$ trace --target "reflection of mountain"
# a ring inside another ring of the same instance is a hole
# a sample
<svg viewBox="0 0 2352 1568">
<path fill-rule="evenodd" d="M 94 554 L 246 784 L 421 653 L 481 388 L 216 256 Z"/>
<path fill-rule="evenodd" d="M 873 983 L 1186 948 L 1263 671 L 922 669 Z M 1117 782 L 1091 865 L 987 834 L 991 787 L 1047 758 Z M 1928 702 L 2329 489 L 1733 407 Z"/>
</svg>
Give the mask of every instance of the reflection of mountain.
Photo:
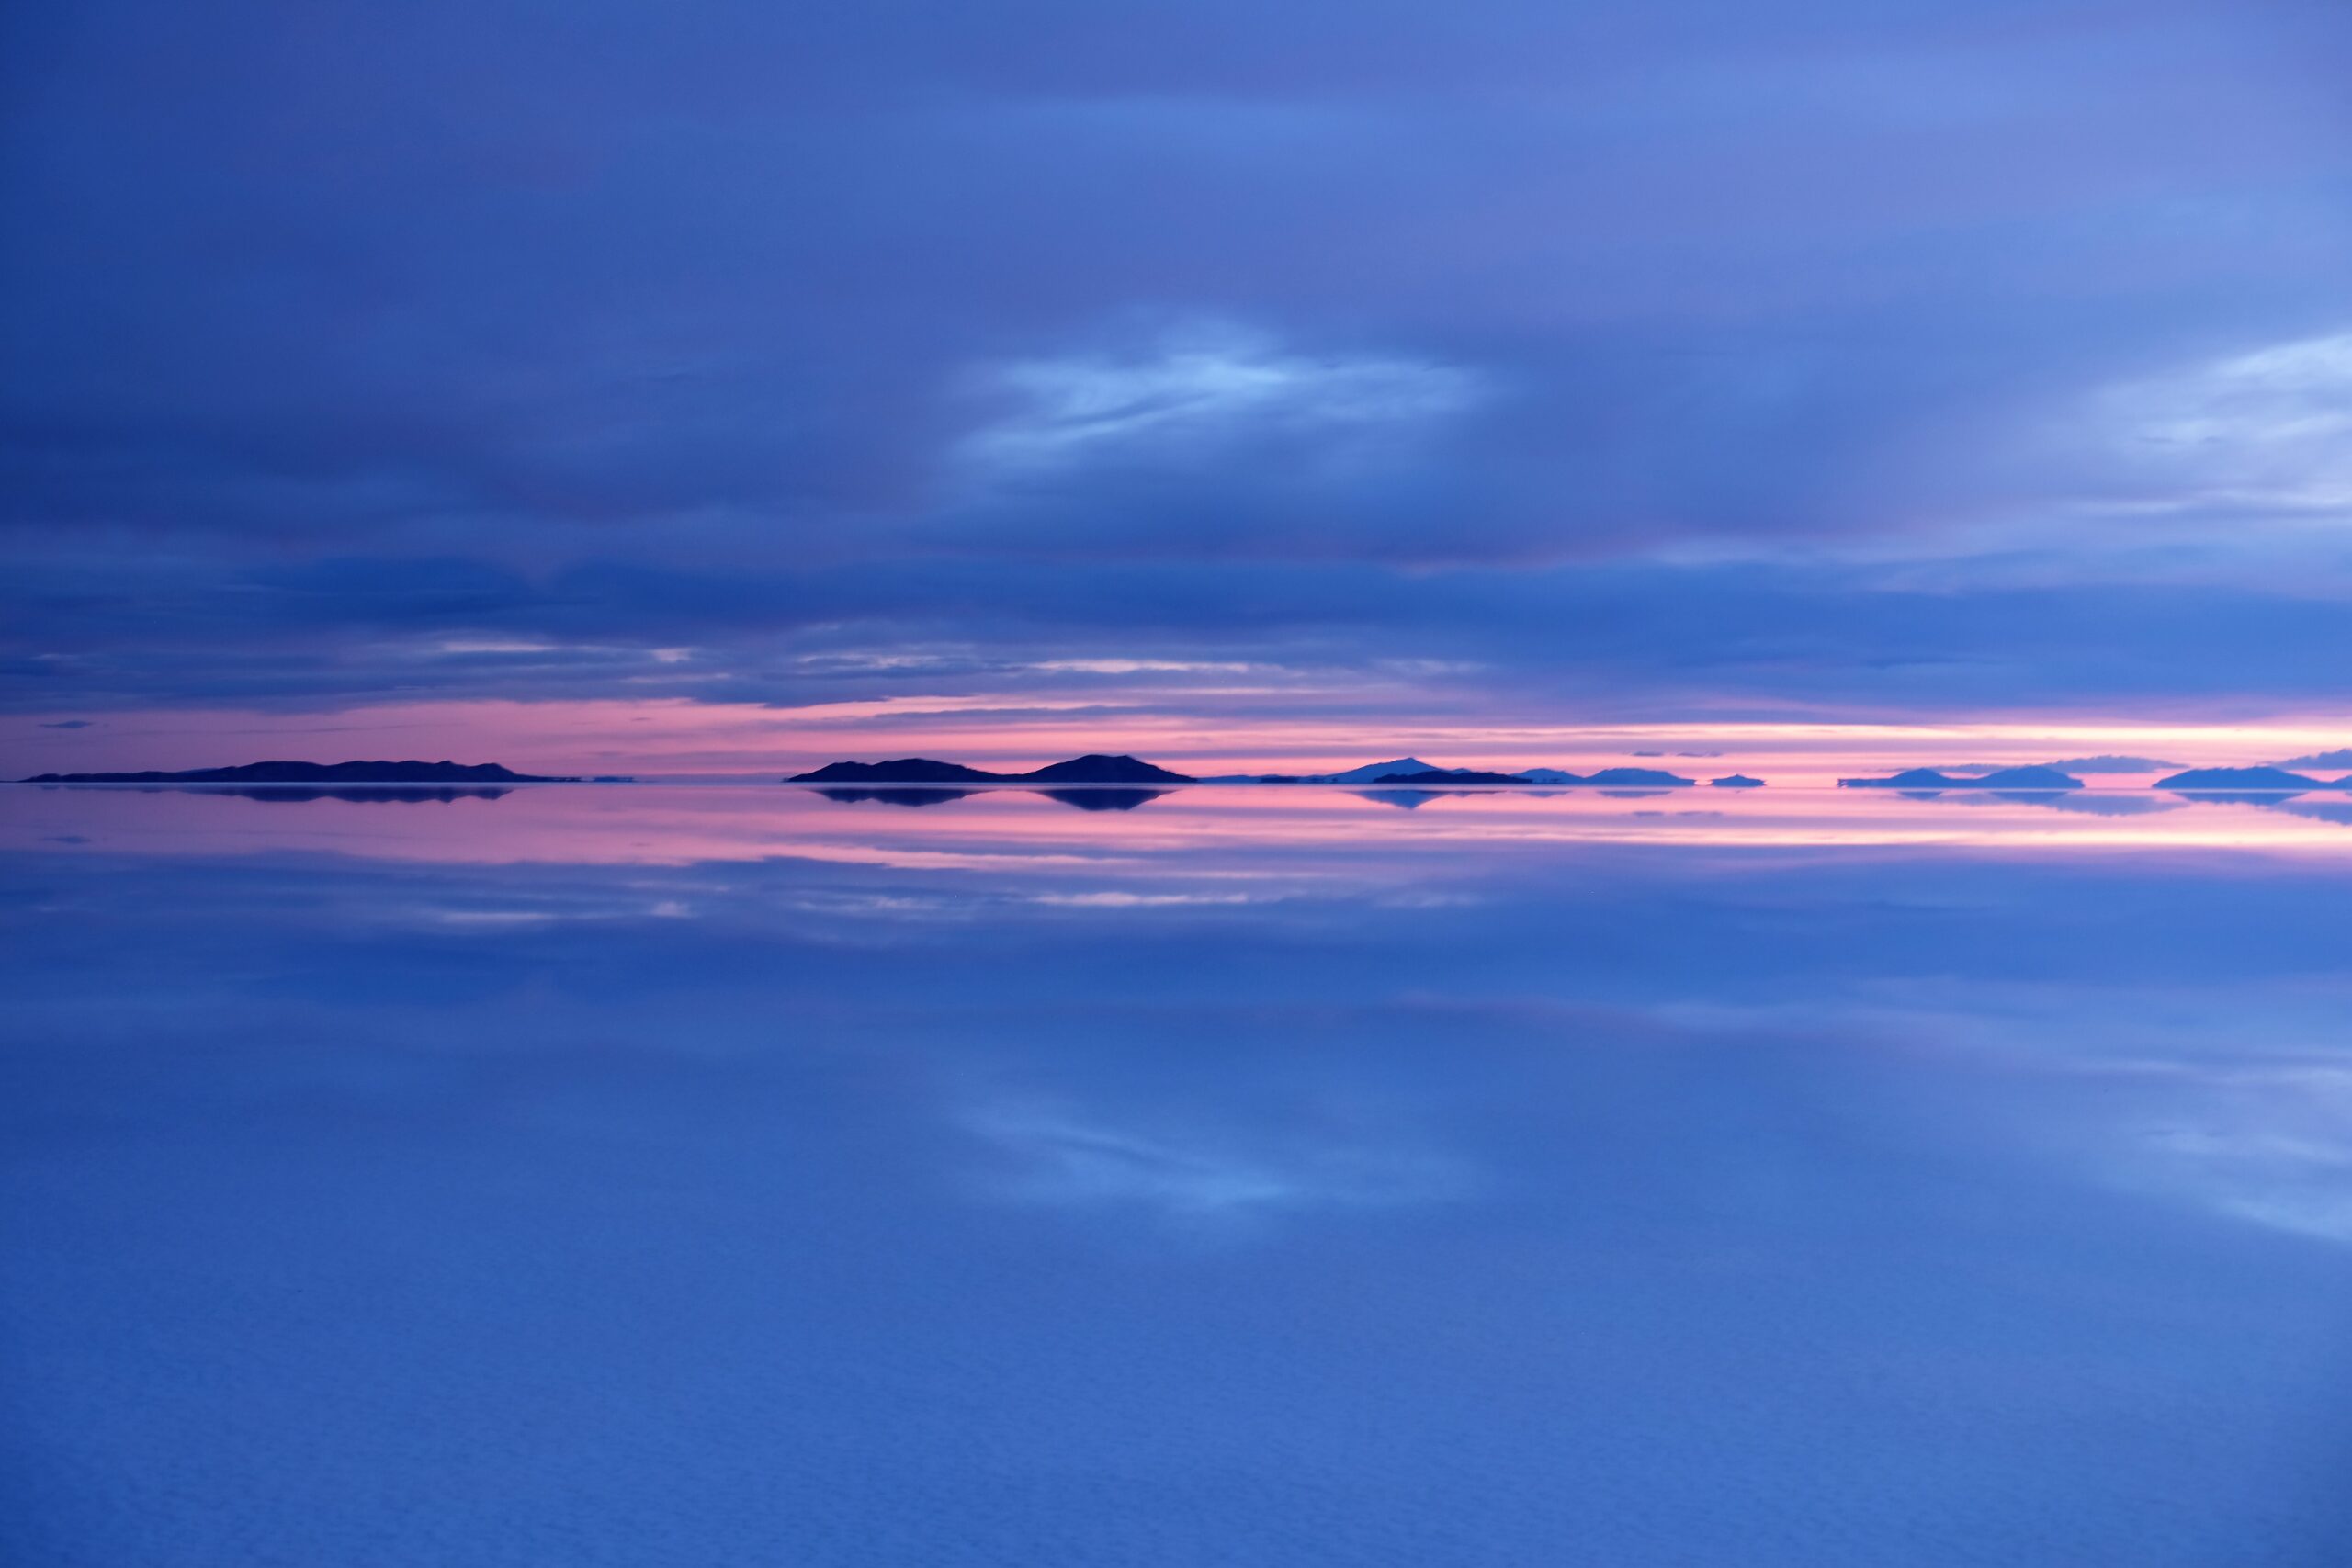
<svg viewBox="0 0 2352 1568">
<path fill-rule="evenodd" d="M 814 793 L 829 800 L 848 804 L 870 802 L 911 808 L 926 807 L 963 799 L 977 792 L 952 788 L 821 788 Z"/>
<path fill-rule="evenodd" d="M 409 787 L 356 786 L 312 788 L 300 786 L 189 788 L 181 785 L 179 793 L 232 796 L 276 803 L 328 800 L 366 803 L 447 803 L 463 800 L 498 800 L 514 792 L 502 787 Z"/>
<path fill-rule="evenodd" d="M 2352 828 L 2352 802 L 2342 802 L 2338 799 L 2283 799 L 2273 795 L 2252 803 L 2265 811 L 2285 811 L 2290 816 L 2306 816 L 2316 823 L 2337 823 L 2345 828 Z"/>
<path fill-rule="evenodd" d="M 1766 781 L 1747 775 L 1736 773 L 1711 780 L 1711 788 L 1736 788 L 1740 789 L 1764 787 Z"/>
<path fill-rule="evenodd" d="M 1126 755 L 1090 754 L 1039 767 L 1024 773 L 996 773 L 933 759 L 907 758 L 871 763 L 854 761 L 834 762 L 792 777 L 790 783 L 894 784 L 1023 783 L 1083 784 L 1146 784 L 1197 782 L 1189 777 Z"/>
<path fill-rule="evenodd" d="M 576 783 L 578 779 L 521 774 L 496 763 L 469 765 L 448 762 L 358 761 L 330 764 L 303 761 L 274 761 L 235 766 L 190 770 L 41 774 L 24 782 L 44 784 L 304 784 L 325 785 L 429 784 L 491 784 L 534 783 Z"/>
<path fill-rule="evenodd" d="M 2187 805 L 2183 801 L 2120 792 L 1992 791 L 1967 790 L 1960 791 L 1897 791 L 1903 799 L 1957 806 L 2029 805 L 2043 809 L 2105 817 L 2132 817 L 2181 809 Z"/>
<path fill-rule="evenodd" d="M 339 786 L 220 786 L 195 784 L 143 784 L 129 792 L 144 795 L 180 794 L 217 797 L 234 797 L 271 803 L 296 803 L 329 800 L 346 802 L 400 804 L 453 802 L 462 800 L 497 800 L 514 792 L 503 787 Z"/>
<path fill-rule="evenodd" d="M 2181 809 L 2184 802 L 2119 792 L 2069 794 L 2059 792 L 1996 792 L 1995 798 L 2014 804 L 2029 804 L 2047 809 L 2107 817 L 2132 817 Z"/>
<path fill-rule="evenodd" d="M 1407 810 L 1416 809 L 1449 792 L 1419 789 L 1361 789 L 1351 791 L 1358 798 Z M 1467 791 L 1450 792 L 1460 794 L 1474 793 Z"/>
<path fill-rule="evenodd" d="M 1066 806 L 1087 811 L 1120 811 L 1132 810 L 1170 792 L 1163 789 L 1094 787 L 1091 788 L 1050 789 L 1035 792 Z"/>
<path fill-rule="evenodd" d="M 2352 803 L 2326 801 L 2310 801 L 2293 798 L 2282 798 L 2275 795 L 2254 801 L 2264 808 L 2344 826 L 2352 826 Z"/>
<path fill-rule="evenodd" d="M 961 800 L 986 792 L 956 788 L 827 787 L 813 792 L 826 799 L 845 804 L 872 803 L 908 808 L 919 808 Z M 1114 787 L 1074 787 L 1016 792 L 1039 795 L 1062 805 L 1087 811 L 1119 811 L 1134 809 L 1170 791 L 1166 790 Z"/>
</svg>

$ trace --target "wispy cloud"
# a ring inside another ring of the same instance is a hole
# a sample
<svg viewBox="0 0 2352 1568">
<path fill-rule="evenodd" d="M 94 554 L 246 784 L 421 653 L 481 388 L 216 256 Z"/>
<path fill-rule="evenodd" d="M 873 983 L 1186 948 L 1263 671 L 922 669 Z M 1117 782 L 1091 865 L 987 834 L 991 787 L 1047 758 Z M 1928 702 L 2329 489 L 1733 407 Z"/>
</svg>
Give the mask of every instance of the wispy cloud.
<svg viewBox="0 0 2352 1568">
<path fill-rule="evenodd" d="M 1479 378 L 1468 370 L 1405 356 L 1351 355 L 1311 355 L 1285 350 L 1265 335 L 1215 322 L 1171 331 L 1144 349 L 1125 355 L 1089 354 L 1009 361 L 980 373 L 976 384 L 1011 407 L 964 440 L 963 455 L 991 468 L 1027 470 L 1148 450 L 1204 455 L 1203 449 L 1238 436 L 1285 431 L 1346 435 L 1406 429 L 1463 411 L 1478 396 Z"/>
</svg>

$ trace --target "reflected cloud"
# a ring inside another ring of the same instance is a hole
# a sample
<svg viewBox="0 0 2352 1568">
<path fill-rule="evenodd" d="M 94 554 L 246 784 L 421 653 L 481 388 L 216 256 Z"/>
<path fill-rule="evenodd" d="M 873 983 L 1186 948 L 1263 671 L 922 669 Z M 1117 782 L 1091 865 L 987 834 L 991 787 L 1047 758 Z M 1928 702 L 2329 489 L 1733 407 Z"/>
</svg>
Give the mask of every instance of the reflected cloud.
<svg viewBox="0 0 2352 1568">
<path fill-rule="evenodd" d="M 2179 1121 L 2147 1134 L 2143 1147 L 2152 1163 L 2144 1179 L 2182 1192 L 2220 1212 L 2264 1225 L 2338 1243 L 2352 1244 L 2352 1069 L 2324 1066 L 2209 1066 L 2184 1070 L 2181 1078 L 2199 1089 Z"/>
<path fill-rule="evenodd" d="M 979 1106 L 963 1115 L 963 1126 L 994 1146 L 1008 1167 L 986 1190 L 1002 1199 L 1060 1207 L 1135 1207 L 1173 1222 L 1228 1224 L 1327 1207 L 1385 1207 L 1438 1201 L 1461 1190 L 1460 1174 L 1446 1163 L 1385 1144 L 1317 1143 L 1303 1137 L 1242 1137 L 1193 1126 L 1145 1129 L 1043 1103 L 1009 1100 Z"/>
</svg>

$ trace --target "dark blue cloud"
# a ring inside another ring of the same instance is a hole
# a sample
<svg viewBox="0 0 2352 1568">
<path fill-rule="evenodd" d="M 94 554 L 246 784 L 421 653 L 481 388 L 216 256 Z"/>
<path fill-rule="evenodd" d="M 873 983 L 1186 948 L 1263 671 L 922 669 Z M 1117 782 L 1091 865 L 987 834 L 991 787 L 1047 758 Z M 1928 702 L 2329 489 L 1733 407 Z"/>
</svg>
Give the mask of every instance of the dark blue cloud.
<svg viewBox="0 0 2352 1568">
<path fill-rule="evenodd" d="M 1804 700 L 2020 701 L 2324 689 L 2299 650 L 2342 637 L 2352 558 L 2336 540 L 2352 485 L 2325 412 L 2352 394 L 2352 20 L 2335 5 L 1716 4 L 1535 6 L 1464 7 L 1016 5 L 806 8 L 437 6 L 64 6 L 9 17 L 0 191 L 13 240 L 0 258 L 0 700 L 20 707 L 212 697 L 323 702 L 403 687 L 529 694 L 638 690 L 648 649 L 698 648 L 697 692 L 800 690 L 797 658 L 841 649 L 956 647 L 975 677 L 1047 654 L 1468 660 L 1502 693 L 1631 682 L 1664 702 L 1707 682 Z M 490 638 L 558 644 L 541 658 L 408 648 Z"/>
</svg>

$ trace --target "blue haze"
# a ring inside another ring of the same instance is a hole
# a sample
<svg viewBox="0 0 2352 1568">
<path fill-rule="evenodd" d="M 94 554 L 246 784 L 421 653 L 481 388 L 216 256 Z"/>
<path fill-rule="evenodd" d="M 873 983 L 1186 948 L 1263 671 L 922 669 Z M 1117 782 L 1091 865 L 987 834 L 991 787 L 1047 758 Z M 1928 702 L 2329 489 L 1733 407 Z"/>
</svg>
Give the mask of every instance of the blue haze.
<svg viewBox="0 0 2352 1568">
<path fill-rule="evenodd" d="M 1507 1564 L 2331 1566 L 2352 1557 L 2352 1100 L 2342 1026 L 2352 889 L 2335 864 L 2230 853 L 1736 848 L 1712 843 L 1495 845 L 1414 838 L 1437 813 L 1384 814 L 1380 841 L 1208 843 L 1155 824 L 1168 808 L 1080 814 L 1043 800 L 950 800 L 919 814 L 791 792 L 771 860 L 488 865 L 364 858 L 374 822 L 526 828 L 547 795 L 445 803 L 281 802 L 276 819 L 348 831 L 361 853 L 138 852 L 134 834 L 94 829 L 0 857 L 0 1558 L 54 1568 L 503 1568 L 522 1564 Z M 950 865 L 795 859 L 798 838 L 891 845 L 1019 813 L 1060 834 Z"/>
</svg>

